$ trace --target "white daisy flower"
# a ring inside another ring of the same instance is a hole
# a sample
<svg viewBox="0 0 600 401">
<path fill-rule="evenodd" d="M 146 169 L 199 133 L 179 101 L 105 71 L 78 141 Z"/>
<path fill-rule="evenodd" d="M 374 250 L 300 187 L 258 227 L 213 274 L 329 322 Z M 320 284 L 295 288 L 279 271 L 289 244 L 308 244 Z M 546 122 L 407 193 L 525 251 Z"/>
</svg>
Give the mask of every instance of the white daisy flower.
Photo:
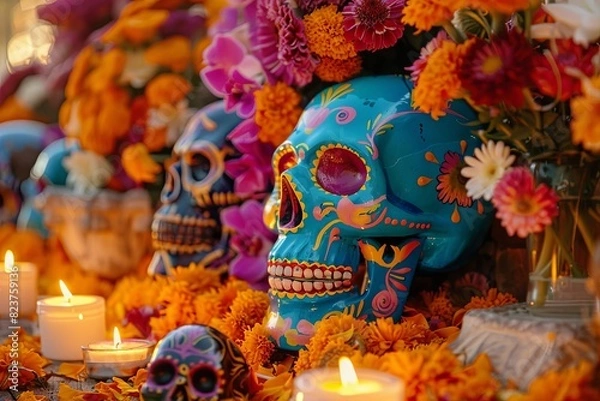
<svg viewBox="0 0 600 401">
<path fill-rule="evenodd" d="M 466 156 L 464 160 L 468 167 L 464 167 L 460 173 L 465 177 L 470 179 L 466 182 L 467 195 L 474 199 L 478 199 L 482 197 L 487 201 L 491 200 L 495 186 L 515 160 L 515 156 L 510 154 L 510 149 L 502 142 L 497 142 L 489 141 L 480 148 L 475 148 L 474 157 Z"/>
<path fill-rule="evenodd" d="M 85 195 L 93 195 L 108 183 L 114 172 L 113 166 L 102 156 L 90 151 L 78 151 L 73 153 L 68 157 L 63 160 L 63 166 L 68 170 L 67 181 L 67 185 L 73 188 L 74 193 Z"/>
</svg>

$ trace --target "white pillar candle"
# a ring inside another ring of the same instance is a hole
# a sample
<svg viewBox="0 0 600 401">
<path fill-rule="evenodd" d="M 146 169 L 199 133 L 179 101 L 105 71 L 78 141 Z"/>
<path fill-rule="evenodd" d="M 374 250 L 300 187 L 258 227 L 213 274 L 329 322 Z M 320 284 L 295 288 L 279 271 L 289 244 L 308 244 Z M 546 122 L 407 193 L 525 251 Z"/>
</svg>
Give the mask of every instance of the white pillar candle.
<svg viewBox="0 0 600 401">
<path fill-rule="evenodd" d="M 146 367 L 150 360 L 155 344 L 154 342 L 141 339 L 128 339 L 121 341 L 119 330 L 115 327 L 113 331 L 113 341 L 102 341 L 89 344 L 87 347 L 83 347 L 83 356 L 88 376 L 97 379 L 110 379 L 114 377 L 129 377 L 134 376 L 139 368 Z"/>
<path fill-rule="evenodd" d="M 105 319 L 105 303 L 104 298 L 98 296 L 82 295 L 72 296 L 61 280 L 61 289 L 64 295 L 60 297 L 51 297 L 37 301 L 37 311 L 38 315 L 42 354 L 49 359 L 64 361 L 82 360 L 82 347 L 91 343 L 104 340 L 106 328 Z"/>
<path fill-rule="evenodd" d="M 0 263 L 0 318 L 10 318 L 11 324 L 17 326 L 19 317 L 30 317 L 34 315 L 36 310 L 36 304 L 38 293 L 38 272 L 35 264 L 22 262 L 15 263 L 13 254 L 9 249 L 4 256 L 4 263 Z"/>
<path fill-rule="evenodd" d="M 400 379 L 384 372 L 368 369 L 354 369 L 350 360 L 342 356 L 339 369 L 329 368 L 313 369 L 300 374 L 294 381 L 294 392 L 293 401 L 405 401 L 404 385 Z"/>
</svg>

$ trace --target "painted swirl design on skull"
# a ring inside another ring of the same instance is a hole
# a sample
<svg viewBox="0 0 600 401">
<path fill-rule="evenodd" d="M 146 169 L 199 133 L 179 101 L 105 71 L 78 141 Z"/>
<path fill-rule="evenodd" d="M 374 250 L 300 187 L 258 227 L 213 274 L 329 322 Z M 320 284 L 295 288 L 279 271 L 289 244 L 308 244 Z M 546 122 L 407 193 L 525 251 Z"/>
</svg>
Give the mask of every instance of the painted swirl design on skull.
<svg viewBox="0 0 600 401">
<path fill-rule="evenodd" d="M 271 307 L 268 325 L 272 336 L 283 349 L 298 349 L 308 341 L 316 323 L 330 314 L 344 312 L 368 319 L 388 316 L 399 320 L 416 267 L 440 271 L 460 263 L 477 248 L 489 226 L 491 206 L 468 198 L 460 172 L 465 156 L 471 154 L 480 143 L 468 123 L 476 120 L 476 114 L 463 102 L 454 102 L 446 117 L 436 120 L 411 108 L 412 83 L 399 75 L 361 78 L 325 89 L 308 105 L 292 135 L 275 152 L 272 160 L 276 178 L 275 187 L 265 209 L 264 222 L 276 222 L 279 236 L 270 253 L 268 267 Z"/>
<path fill-rule="evenodd" d="M 249 384 L 251 378 L 249 368 L 239 348 L 223 334 L 211 327 L 200 325 L 186 325 L 174 330 L 161 340 L 155 351 L 148 368 L 148 378 L 141 390 L 144 401 L 206 401 L 229 400 L 247 400 Z"/>
</svg>

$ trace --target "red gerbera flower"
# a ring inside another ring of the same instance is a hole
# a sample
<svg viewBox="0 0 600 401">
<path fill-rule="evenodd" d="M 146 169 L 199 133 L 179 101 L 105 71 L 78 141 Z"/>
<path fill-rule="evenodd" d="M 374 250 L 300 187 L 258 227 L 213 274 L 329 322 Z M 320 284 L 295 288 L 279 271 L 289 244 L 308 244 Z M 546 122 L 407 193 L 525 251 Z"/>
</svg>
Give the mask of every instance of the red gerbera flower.
<svg viewBox="0 0 600 401">
<path fill-rule="evenodd" d="M 501 220 L 501 225 L 505 227 L 510 237 L 516 233 L 519 237 L 524 238 L 529 234 L 542 231 L 547 225 L 551 224 L 552 218 L 558 215 L 558 197 L 553 190 L 544 184 L 540 184 L 536 187 L 533 175 L 529 169 L 522 167 L 518 167 L 507 172 L 496 186 L 492 200 L 493 204 L 497 210 L 496 216 Z"/>
<path fill-rule="evenodd" d="M 523 90 L 531 85 L 531 75 L 533 68 L 534 51 L 523 35 L 514 30 L 504 35 L 495 37 L 489 42 L 479 38 L 469 49 L 464 59 L 459 75 L 463 88 L 467 90 L 473 102 L 479 105 L 493 106 L 503 102 L 506 106 L 521 107 L 524 102 Z"/>
<path fill-rule="evenodd" d="M 405 4 L 405 0 L 354 0 L 345 6 L 342 13 L 344 17 L 343 21 L 346 39 L 352 41 L 357 51 L 367 50 L 375 51 L 393 46 L 402 36 L 404 30 L 404 26 L 401 22 L 403 8 Z"/>
<path fill-rule="evenodd" d="M 559 80 L 553 70 L 550 62 L 544 55 L 540 54 L 536 55 L 534 63 L 533 80 L 541 93 L 548 96 L 557 97 L 562 101 L 566 101 L 575 96 L 581 94 L 581 81 L 579 77 L 574 77 L 565 73 L 566 67 L 572 67 L 591 77 L 594 73 L 594 66 L 591 59 L 597 54 L 599 50 L 598 46 L 591 46 L 586 49 L 570 40 L 560 40 L 556 42 L 557 48 L 557 53 L 552 55 L 560 74 Z M 558 93 L 559 83 L 561 87 L 561 94 Z"/>
<path fill-rule="evenodd" d="M 438 192 L 438 199 L 445 203 L 451 203 L 456 202 L 459 206 L 466 207 L 470 207 L 473 201 L 472 198 L 467 195 L 466 185 L 466 180 L 461 174 L 461 169 L 465 167 L 465 163 L 461 155 L 455 152 L 449 151 L 444 155 L 444 161 L 441 166 L 440 169 L 441 174 L 437 177 L 439 183 L 436 189 Z"/>
</svg>

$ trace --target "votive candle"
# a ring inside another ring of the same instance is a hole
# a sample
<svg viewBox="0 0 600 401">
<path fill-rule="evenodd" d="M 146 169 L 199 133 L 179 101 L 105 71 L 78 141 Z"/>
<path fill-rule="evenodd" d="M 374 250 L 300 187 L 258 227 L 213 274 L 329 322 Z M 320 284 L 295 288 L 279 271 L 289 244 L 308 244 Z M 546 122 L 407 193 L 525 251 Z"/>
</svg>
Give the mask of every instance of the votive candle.
<svg viewBox="0 0 600 401">
<path fill-rule="evenodd" d="M 4 263 L 0 263 L 0 318 L 9 318 L 13 321 L 14 325 L 18 325 L 18 317 L 30 317 L 35 314 L 38 291 L 38 273 L 37 266 L 32 263 L 22 262 L 15 262 L 13 252 L 9 250 L 5 254 Z"/>
<path fill-rule="evenodd" d="M 41 351 L 44 356 L 50 359 L 62 361 L 69 361 L 82 360 L 82 347 L 94 342 L 102 341 L 105 337 L 106 326 L 105 321 L 105 301 L 103 297 L 88 295 L 72 295 L 61 280 L 62 297 L 53 297 L 42 299 L 37 302 L 37 309 L 41 342 Z"/>
</svg>

